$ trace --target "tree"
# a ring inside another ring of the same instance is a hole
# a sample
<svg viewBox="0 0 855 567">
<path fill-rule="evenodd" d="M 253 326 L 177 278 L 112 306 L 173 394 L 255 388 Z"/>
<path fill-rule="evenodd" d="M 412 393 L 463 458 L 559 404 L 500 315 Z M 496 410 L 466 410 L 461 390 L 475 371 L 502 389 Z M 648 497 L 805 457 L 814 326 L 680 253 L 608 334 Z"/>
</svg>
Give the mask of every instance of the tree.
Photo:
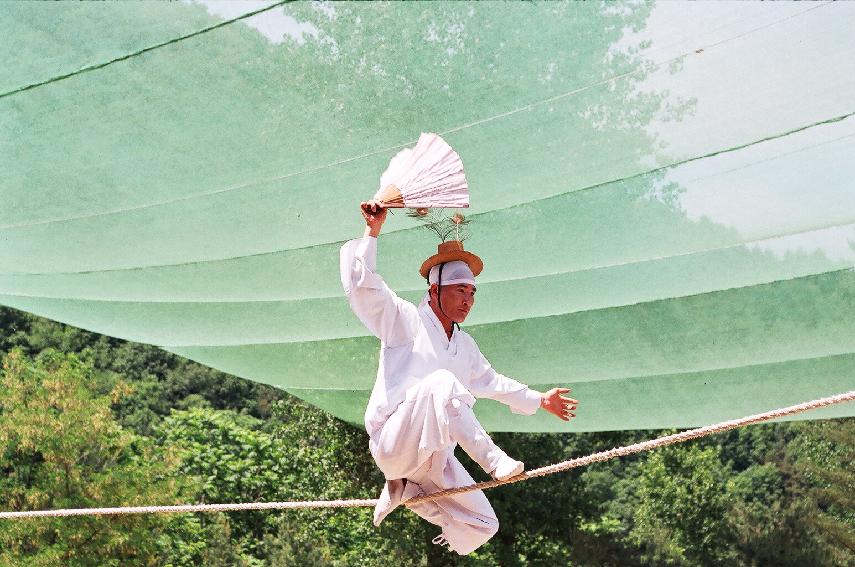
<svg viewBox="0 0 855 567">
<path fill-rule="evenodd" d="M 689 445 L 685 447 L 666 447 L 651 453 L 646 460 L 639 464 L 640 473 L 637 480 L 637 505 L 633 512 L 633 526 L 628 539 L 642 548 L 644 556 L 658 564 L 699 565 L 713 565 L 732 564 L 737 557 L 732 544 L 734 539 L 733 526 L 728 520 L 730 501 L 726 481 L 731 470 L 720 461 L 720 449 L 716 446 Z"/>
<path fill-rule="evenodd" d="M 371 508 L 292 511 L 281 514 L 276 534 L 268 539 L 271 565 L 296 565 L 319 564 L 338 566 L 380 567 L 392 564 L 403 567 L 424 565 L 426 542 L 438 532 L 438 528 L 428 524 L 402 506 L 383 521 L 379 529 L 373 527 Z M 288 492 L 291 498 L 308 500 L 350 498 L 376 498 L 383 485 L 383 478 L 368 451 L 368 437 L 364 430 L 346 423 L 307 403 L 292 398 L 276 402 L 272 407 L 272 414 L 265 427 L 277 443 L 286 448 L 290 470 Z"/>
<path fill-rule="evenodd" d="M 0 499 L 10 510 L 21 510 L 140 505 L 156 503 L 171 504 L 180 500 L 181 484 L 169 477 L 176 460 L 167 452 L 161 452 L 149 441 L 122 428 L 113 417 L 111 407 L 125 391 L 120 383 L 108 396 L 97 396 L 91 391 L 92 369 L 73 355 L 64 355 L 52 350 L 43 351 L 33 362 L 19 350 L 13 350 L 4 358 L 2 380 L 0 384 L 0 444 Z M 154 565 L 156 560 L 156 539 L 166 520 L 158 515 L 129 515 L 112 517 L 49 518 L 29 520 L 5 520 L 0 535 L 0 563 L 7 565 Z"/>
<path fill-rule="evenodd" d="M 269 415 L 269 405 L 286 394 L 269 386 L 232 376 L 183 358 L 153 346 L 129 342 L 101 335 L 8 308 L 0 306 L 0 355 L 14 347 L 18 347 L 31 356 L 48 349 L 75 354 L 94 369 L 90 385 L 94 392 L 108 394 L 119 380 L 133 385 L 113 408 L 119 422 L 139 434 L 152 437 L 159 422 L 173 409 L 183 409 L 203 405 L 218 409 L 231 409 L 261 417 Z"/>
<path fill-rule="evenodd" d="M 855 531 L 855 488 L 850 470 L 855 454 L 855 419 L 798 424 L 787 423 L 752 426 L 694 442 L 493 490 L 487 493 L 502 522 L 497 536 L 473 555 L 462 558 L 428 543 L 439 530 L 402 507 L 375 529 L 369 509 L 350 509 L 41 520 L 24 522 L 0 521 L 0 565 L 156 565 L 160 567 L 296 565 L 364 566 L 573 564 L 577 567 L 663 565 L 853 565 L 852 536 Z M 366 432 L 286 394 L 215 371 L 151 347 L 112 339 L 0 307 L 0 350 L 11 350 L 0 385 L 0 500 L 6 509 L 207 501 L 302 500 L 376 497 L 383 480 L 368 452 Z M 658 436 L 659 430 L 565 435 L 496 434 L 497 443 L 530 468 Z M 459 450 L 457 454 L 478 479 L 485 476 Z"/>
<path fill-rule="evenodd" d="M 195 501 L 215 503 L 285 500 L 291 498 L 292 472 L 288 464 L 289 459 L 283 447 L 272 440 L 271 436 L 260 430 L 260 421 L 252 417 L 228 411 L 211 411 L 200 407 L 184 411 L 177 411 L 164 420 L 160 430 L 160 442 L 165 446 L 175 446 L 180 456 L 179 472 L 197 479 Z M 274 530 L 274 515 L 269 512 L 247 511 L 231 513 L 228 522 L 232 540 L 239 550 L 250 555 L 259 555 L 258 547 L 267 532 Z"/>
<path fill-rule="evenodd" d="M 803 433 L 793 450 L 796 459 L 794 472 L 799 483 L 799 498 L 804 500 L 802 522 L 817 534 L 819 538 L 827 547 L 829 565 L 855 565 L 855 475 L 851 472 L 855 458 L 855 419 L 839 419 L 800 425 Z"/>
</svg>

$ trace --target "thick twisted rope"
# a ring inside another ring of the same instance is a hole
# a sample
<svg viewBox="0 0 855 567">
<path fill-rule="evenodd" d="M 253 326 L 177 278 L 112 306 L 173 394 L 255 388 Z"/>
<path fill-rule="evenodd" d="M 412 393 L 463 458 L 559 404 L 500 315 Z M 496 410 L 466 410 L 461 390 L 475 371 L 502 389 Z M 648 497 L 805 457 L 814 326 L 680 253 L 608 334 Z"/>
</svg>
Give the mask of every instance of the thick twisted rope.
<svg viewBox="0 0 855 567">
<path fill-rule="evenodd" d="M 632 454 L 682 442 L 746 426 L 848 401 L 855 401 L 855 390 L 845 393 L 741 418 L 698 428 L 600 452 L 532 470 L 504 480 L 493 480 L 416 497 L 406 501 L 407 505 L 476 490 L 482 490 L 548 475 Z"/>
<path fill-rule="evenodd" d="M 477 490 L 482 490 L 548 475 L 632 454 L 682 442 L 742 427 L 844 402 L 855 401 L 855 390 L 849 392 L 733 420 L 727 421 L 600 452 L 532 470 L 504 480 L 493 480 L 441 491 L 407 500 L 406 505 L 410 506 L 417 503 Z M 156 513 L 201 512 L 217 512 L 251 510 L 368 507 L 376 505 L 377 499 L 342 500 L 215 504 L 69 509 L 34 511 L 0 512 L 0 519 L 92 515 L 112 515 Z"/>
<path fill-rule="evenodd" d="M 150 506 L 103 508 L 60 509 L 54 510 L 7 512 L 0 512 L 0 519 L 96 515 L 117 515 L 159 513 L 218 512 L 275 509 L 337 508 L 354 507 L 370 507 L 376 505 L 377 499 L 355 499 L 349 500 L 270 502 L 180 505 Z"/>
</svg>

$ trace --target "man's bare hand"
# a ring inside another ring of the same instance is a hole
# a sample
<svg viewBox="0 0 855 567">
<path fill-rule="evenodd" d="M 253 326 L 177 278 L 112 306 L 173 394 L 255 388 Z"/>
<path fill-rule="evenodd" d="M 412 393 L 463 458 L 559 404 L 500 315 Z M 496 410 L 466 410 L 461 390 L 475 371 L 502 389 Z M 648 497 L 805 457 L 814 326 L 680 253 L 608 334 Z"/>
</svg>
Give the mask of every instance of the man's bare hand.
<svg viewBox="0 0 855 567">
<path fill-rule="evenodd" d="M 366 202 L 362 202 L 360 206 L 362 214 L 366 222 L 365 236 L 371 236 L 375 237 L 379 236 L 382 226 L 386 219 L 387 213 L 387 208 L 381 206 L 381 202 L 376 200 L 371 200 Z"/>
<path fill-rule="evenodd" d="M 567 388 L 554 388 L 541 395 L 541 407 L 564 421 L 568 421 L 576 415 L 571 410 L 576 410 L 578 401 L 562 395 L 571 391 Z"/>
</svg>

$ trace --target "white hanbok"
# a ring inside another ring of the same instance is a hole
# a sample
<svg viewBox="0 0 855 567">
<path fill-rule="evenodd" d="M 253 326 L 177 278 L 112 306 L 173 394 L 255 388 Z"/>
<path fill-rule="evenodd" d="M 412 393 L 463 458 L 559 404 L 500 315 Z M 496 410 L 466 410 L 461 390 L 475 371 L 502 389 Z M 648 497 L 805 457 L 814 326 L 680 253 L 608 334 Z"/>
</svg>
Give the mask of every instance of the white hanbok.
<svg viewBox="0 0 855 567">
<path fill-rule="evenodd" d="M 381 342 L 380 361 L 376 381 L 364 417 L 371 453 L 387 480 L 374 514 L 375 525 L 397 506 L 416 495 L 472 484 L 473 479 L 453 455 L 458 442 L 465 448 L 482 442 L 492 443 L 470 410 L 478 397 L 490 398 L 506 404 L 517 414 L 533 415 L 540 406 L 540 393 L 495 371 L 468 334 L 459 330 L 454 331 L 450 340 L 430 306 L 426 304 L 418 307 L 396 295 L 376 272 L 376 237 L 364 237 L 346 242 L 341 250 L 340 263 L 342 283 L 351 308 L 363 323 Z M 462 555 L 470 553 L 491 538 L 498 529 L 498 519 L 482 491 L 475 491 L 412 506 L 412 510 L 425 519 L 439 526 L 451 548 Z M 479 462 L 488 470 L 493 470 L 488 462 Z"/>
</svg>

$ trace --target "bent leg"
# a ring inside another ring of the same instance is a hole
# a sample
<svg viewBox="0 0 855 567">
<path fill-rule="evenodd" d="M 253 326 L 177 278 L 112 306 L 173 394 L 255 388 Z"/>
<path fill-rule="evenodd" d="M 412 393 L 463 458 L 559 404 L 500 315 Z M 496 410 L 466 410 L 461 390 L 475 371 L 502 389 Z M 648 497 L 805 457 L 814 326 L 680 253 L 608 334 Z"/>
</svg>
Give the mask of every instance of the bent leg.
<svg viewBox="0 0 855 567">
<path fill-rule="evenodd" d="M 429 494 L 446 489 L 473 484 L 474 480 L 454 456 L 453 451 L 458 443 L 487 471 L 493 470 L 502 458 L 509 459 L 493 442 L 477 420 L 471 408 L 474 399 L 461 383 L 449 371 L 438 371 L 429 375 L 408 391 L 406 399 L 387 421 L 372 446 L 372 453 L 387 479 L 406 478 L 408 482 L 402 501 L 419 493 Z M 463 555 L 470 553 L 488 541 L 498 531 L 498 520 L 485 495 L 479 490 L 410 506 L 412 510 L 426 520 L 440 527 L 445 538 L 453 550 Z"/>
<path fill-rule="evenodd" d="M 496 445 L 477 419 L 471 408 L 457 400 L 451 400 L 448 410 L 449 416 L 449 429 L 452 436 L 472 459 L 481 466 L 484 471 L 491 474 L 500 470 L 515 474 L 522 472 L 523 464 L 508 457 L 506 453 Z"/>
<path fill-rule="evenodd" d="M 498 531 L 499 523 L 494 511 L 483 492 L 479 490 L 451 496 L 410 506 L 411 510 L 426 520 L 440 527 L 443 535 L 452 549 L 460 555 L 467 555 L 488 541 Z M 474 480 L 450 451 L 444 454 L 444 462 L 440 462 L 440 454 L 435 454 L 431 468 L 411 480 L 419 485 L 423 493 L 429 494 L 449 488 L 473 484 Z"/>
<path fill-rule="evenodd" d="M 448 414 L 453 400 L 468 407 L 474 404 L 474 398 L 451 372 L 440 370 L 430 374 L 408 390 L 406 399 L 387 420 L 372 447 L 372 453 L 379 467 L 387 479 L 409 478 L 428 463 L 434 453 L 452 450 L 457 442 L 449 427 L 449 421 L 454 417 Z"/>
</svg>

